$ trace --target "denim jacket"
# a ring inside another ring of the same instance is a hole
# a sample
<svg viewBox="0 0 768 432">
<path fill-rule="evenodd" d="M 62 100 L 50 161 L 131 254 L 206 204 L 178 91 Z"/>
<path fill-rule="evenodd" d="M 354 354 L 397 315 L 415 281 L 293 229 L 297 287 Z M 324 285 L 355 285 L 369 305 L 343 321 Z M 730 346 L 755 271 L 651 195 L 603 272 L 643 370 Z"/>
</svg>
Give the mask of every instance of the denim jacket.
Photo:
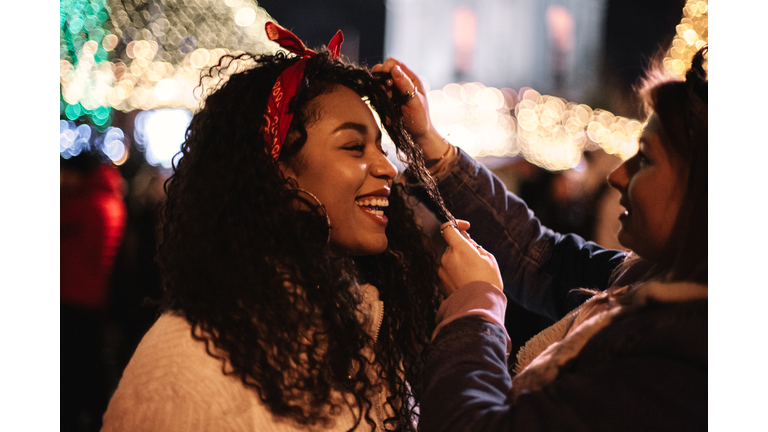
<svg viewBox="0 0 768 432">
<path fill-rule="evenodd" d="M 575 358 L 562 365 L 555 380 L 538 391 L 524 392 L 513 405 L 511 397 L 513 382 L 507 368 L 505 335 L 502 327 L 476 316 L 461 318 L 446 325 L 434 340 L 427 352 L 419 428 L 424 431 L 590 431 L 707 431 L 708 364 L 707 359 L 707 299 L 678 303 L 654 303 L 608 326 L 594 336 Z"/>
<path fill-rule="evenodd" d="M 623 251 L 605 249 L 574 234 L 558 234 L 543 226 L 522 200 L 506 189 L 502 181 L 481 164 L 460 150 L 459 155 L 447 176 L 439 181 L 438 188 L 448 208 L 456 218 L 469 221 L 471 225 L 470 231 L 472 238 L 495 256 L 500 268 L 506 296 L 527 309 L 557 321 L 585 300 L 569 294 L 570 289 L 583 288 L 606 289 L 612 272 L 625 256 Z"/>
<path fill-rule="evenodd" d="M 708 386 L 707 287 L 699 284 L 650 282 L 634 286 L 624 302 L 612 304 L 602 311 L 597 311 L 560 341 L 553 343 L 512 380 L 507 367 L 507 341 L 499 309 L 505 302 L 503 294 L 490 284 L 480 282 L 466 285 L 455 292 L 440 306 L 441 328 L 426 353 L 423 396 L 421 402 L 420 431 L 699 431 L 707 429 Z"/>
</svg>

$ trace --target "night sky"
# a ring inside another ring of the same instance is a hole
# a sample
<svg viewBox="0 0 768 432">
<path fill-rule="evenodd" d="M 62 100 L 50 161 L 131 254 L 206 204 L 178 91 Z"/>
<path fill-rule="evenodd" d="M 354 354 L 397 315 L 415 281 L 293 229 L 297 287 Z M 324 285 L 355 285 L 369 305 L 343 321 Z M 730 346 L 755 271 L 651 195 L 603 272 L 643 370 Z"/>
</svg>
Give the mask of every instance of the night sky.
<svg viewBox="0 0 768 432">
<path fill-rule="evenodd" d="M 675 28 L 683 16 L 682 10 L 685 5 L 685 0 L 645 0 L 641 1 L 609 0 L 607 5 L 604 42 L 606 66 L 611 73 L 615 74 L 623 90 L 629 91 L 631 86 L 642 74 L 649 60 L 659 49 L 666 51 L 669 47 L 676 32 Z"/>
</svg>

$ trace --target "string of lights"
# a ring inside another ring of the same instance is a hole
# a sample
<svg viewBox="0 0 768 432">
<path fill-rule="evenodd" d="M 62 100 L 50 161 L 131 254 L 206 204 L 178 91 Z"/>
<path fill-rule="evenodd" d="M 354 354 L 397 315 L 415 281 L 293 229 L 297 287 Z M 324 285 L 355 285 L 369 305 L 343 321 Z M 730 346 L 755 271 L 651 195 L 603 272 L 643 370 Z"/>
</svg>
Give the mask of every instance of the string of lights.
<svg viewBox="0 0 768 432">
<path fill-rule="evenodd" d="M 498 89 L 477 83 L 450 83 L 441 89 L 429 91 L 427 95 L 431 116 L 437 130 L 450 141 L 474 157 L 494 156 L 505 157 L 521 155 L 534 164 L 550 170 L 562 170 L 576 167 L 580 163 L 583 150 L 601 149 L 626 159 L 637 151 L 637 142 L 642 126 L 641 122 L 614 115 L 607 111 L 568 101 L 559 97 L 542 95 L 532 88 L 523 88 L 519 92 L 509 88 Z"/>
<path fill-rule="evenodd" d="M 508 88 L 497 89 L 477 83 L 452 83 L 427 94 L 431 116 L 439 132 L 474 157 L 493 156 L 501 157 L 522 155 L 530 162 L 550 170 L 562 170 L 574 168 L 580 163 L 582 151 L 600 148 L 625 160 L 635 154 L 638 148 L 638 138 L 644 125 L 637 120 L 615 115 L 607 110 L 595 109 L 554 96 L 542 95 L 533 89 L 523 88 L 518 92 Z M 663 61 L 663 66 L 673 74 L 682 79 L 695 53 L 708 43 L 708 1 L 689 0 L 682 11 L 684 16 L 676 29 L 677 33 Z"/>
<path fill-rule="evenodd" d="M 688 0 L 683 10 L 684 16 L 680 24 L 676 26 L 676 34 L 668 51 L 663 62 L 665 68 L 677 76 L 682 79 L 695 53 L 708 43 L 708 1 Z M 705 60 L 704 67 L 708 71 L 708 65 Z"/>
<path fill-rule="evenodd" d="M 197 112 L 206 83 L 200 88 L 201 71 L 218 63 L 223 55 L 244 52 L 275 53 L 279 45 L 268 40 L 263 30 L 265 22 L 273 18 L 253 0 L 61 0 L 60 108 L 61 116 L 61 154 L 66 158 L 76 154 L 83 145 L 94 145 L 96 139 L 112 143 L 122 132 L 106 136 L 114 110 L 128 111 L 176 108 Z M 625 159 L 637 152 L 637 140 L 643 125 L 638 121 L 553 96 L 543 95 L 531 88 L 513 89 L 487 87 L 480 83 L 453 83 L 427 93 L 432 118 L 438 131 L 473 156 L 523 156 L 534 164 L 552 170 L 570 169 L 578 165 L 583 151 L 599 148 Z M 708 39 L 708 2 L 689 0 L 683 10 L 684 15 L 664 62 L 665 68 L 681 77 L 693 55 Z M 128 153 L 112 149 L 113 161 L 122 164 Z M 91 133 L 80 127 L 86 122 Z"/>
</svg>

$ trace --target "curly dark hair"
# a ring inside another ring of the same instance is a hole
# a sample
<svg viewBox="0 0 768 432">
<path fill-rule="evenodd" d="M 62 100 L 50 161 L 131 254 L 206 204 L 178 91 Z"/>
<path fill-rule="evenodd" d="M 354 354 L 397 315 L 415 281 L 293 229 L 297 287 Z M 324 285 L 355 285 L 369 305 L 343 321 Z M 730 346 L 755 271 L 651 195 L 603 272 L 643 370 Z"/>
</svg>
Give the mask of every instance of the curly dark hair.
<svg viewBox="0 0 768 432">
<path fill-rule="evenodd" d="M 285 177 L 271 157 L 262 133 L 268 95 L 280 73 L 299 59 L 280 54 L 259 56 L 248 54 L 225 57 L 200 81 L 219 80 L 219 84 L 209 88 L 202 109 L 193 117 L 179 155 L 175 158 L 174 173 L 165 184 L 167 194 L 158 259 L 162 274 L 164 311 L 182 312 L 191 325 L 193 337 L 205 341 L 209 354 L 216 357 L 210 344 L 226 352 L 234 372 L 246 387 L 252 388 L 275 415 L 291 419 L 307 427 L 329 427 L 344 405 L 360 413 L 355 426 L 364 420 L 375 427 L 370 411 L 374 403 L 369 397 L 381 386 L 366 375 L 366 366 L 373 363 L 362 354 L 363 347 L 373 347 L 379 379 L 392 395 L 387 401 L 395 416 L 384 420 L 386 429 L 413 430 L 420 395 L 423 363 L 421 354 L 429 341 L 439 303 L 437 260 L 406 201 L 404 186 L 395 183 L 386 213 L 391 223 L 387 226 L 388 248 L 380 255 L 360 257 L 332 256 L 325 244 L 327 237 L 314 235 L 320 215 L 294 209 L 294 181 Z M 367 70 L 333 58 L 323 47 L 306 63 L 304 80 L 289 106 L 295 115 L 280 160 L 290 164 L 306 141 L 306 126 L 319 118 L 311 100 L 341 84 L 369 100 L 396 146 L 408 174 L 420 180 L 444 216 L 448 213 L 424 164 L 424 155 L 407 134 L 398 105 L 392 103 L 376 78 Z M 360 323 L 361 294 L 351 288 L 357 283 L 369 283 L 378 288 L 385 309 L 376 344 Z M 354 405 L 331 396 L 337 392 L 354 395 Z"/>
</svg>

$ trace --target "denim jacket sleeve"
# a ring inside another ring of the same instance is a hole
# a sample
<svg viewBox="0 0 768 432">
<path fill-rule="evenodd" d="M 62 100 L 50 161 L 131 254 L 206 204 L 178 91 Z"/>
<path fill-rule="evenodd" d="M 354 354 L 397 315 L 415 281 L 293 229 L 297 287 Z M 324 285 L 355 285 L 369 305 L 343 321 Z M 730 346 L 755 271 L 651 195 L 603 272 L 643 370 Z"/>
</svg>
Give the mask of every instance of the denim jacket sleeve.
<svg viewBox="0 0 768 432">
<path fill-rule="evenodd" d="M 503 329 L 476 316 L 470 316 L 451 322 L 434 339 L 427 352 L 424 380 L 424 394 L 422 398 L 419 423 L 419 429 L 425 431 L 463 431 L 476 430 L 501 431 L 508 428 L 500 426 L 509 424 L 511 411 L 505 402 L 512 383 L 506 364 L 506 339 Z"/>
<path fill-rule="evenodd" d="M 571 289 L 582 288 L 607 289 L 610 273 L 621 262 L 625 255 L 622 251 L 605 249 L 574 234 L 561 235 L 543 226 L 523 201 L 505 188 L 504 183 L 486 168 L 462 151 L 448 175 L 437 184 L 448 208 L 456 218 L 470 221 L 472 238 L 495 256 L 501 271 L 506 296 L 528 309 L 557 321 L 584 300 L 568 294 Z"/>
</svg>

